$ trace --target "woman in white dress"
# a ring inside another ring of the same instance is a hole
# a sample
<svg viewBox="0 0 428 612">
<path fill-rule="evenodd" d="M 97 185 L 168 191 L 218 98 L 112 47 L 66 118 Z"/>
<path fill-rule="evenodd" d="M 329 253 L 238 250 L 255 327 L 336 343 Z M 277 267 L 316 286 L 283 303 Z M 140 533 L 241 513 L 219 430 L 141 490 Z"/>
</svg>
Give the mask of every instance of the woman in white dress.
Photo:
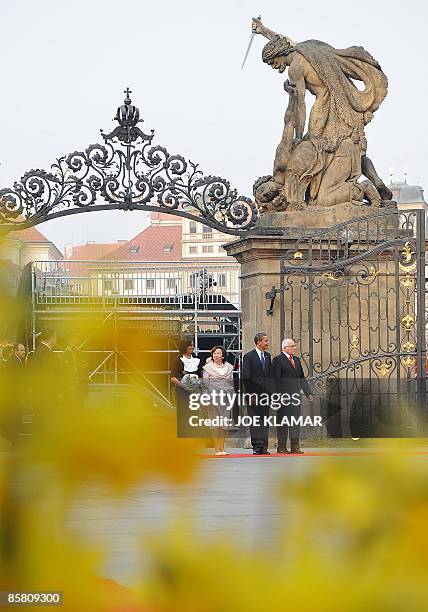
<svg viewBox="0 0 428 612">
<path fill-rule="evenodd" d="M 171 367 L 171 382 L 174 386 L 176 390 L 177 410 L 177 433 L 179 437 L 194 437 L 194 430 L 189 423 L 189 419 L 194 413 L 189 410 L 189 396 L 192 391 L 189 390 L 188 385 L 192 380 L 195 384 L 194 392 L 199 392 L 197 384 L 198 379 L 200 383 L 201 369 L 200 359 L 193 357 L 193 353 L 194 347 L 193 340 L 189 339 L 183 341 L 179 348 L 179 355 Z"/>
<path fill-rule="evenodd" d="M 211 403 L 208 407 L 208 414 L 209 418 L 222 417 L 222 426 L 213 428 L 213 433 L 215 448 L 215 454 L 218 456 L 224 456 L 228 454 L 224 449 L 225 437 L 226 431 L 232 426 L 232 410 L 229 409 L 234 392 L 233 377 L 233 366 L 225 360 L 227 356 L 225 349 L 221 346 L 214 346 L 211 350 L 211 359 L 209 358 L 203 368 L 203 378 L 208 387 L 208 392 L 217 391 L 224 391 L 225 395 L 225 399 L 220 404 L 218 393 L 216 395 L 216 403 Z"/>
</svg>

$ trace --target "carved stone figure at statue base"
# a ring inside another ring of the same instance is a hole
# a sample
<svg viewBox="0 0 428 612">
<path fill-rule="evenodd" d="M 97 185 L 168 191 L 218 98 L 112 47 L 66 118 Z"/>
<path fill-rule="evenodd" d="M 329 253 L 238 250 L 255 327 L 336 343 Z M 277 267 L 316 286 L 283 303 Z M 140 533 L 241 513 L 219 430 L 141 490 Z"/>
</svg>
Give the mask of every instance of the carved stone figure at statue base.
<svg viewBox="0 0 428 612">
<path fill-rule="evenodd" d="M 288 67 L 288 77 L 283 86 L 289 97 L 281 140 L 277 147 L 272 175 L 261 177 L 255 182 L 253 192 L 261 213 L 288 210 L 298 211 L 318 207 L 325 209 L 329 207 L 351 204 L 357 207 L 365 203 L 377 209 L 382 202 L 392 200 L 392 194 L 377 174 L 373 164 L 366 154 L 367 145 L 364 129 L 387 94 L 387 79 L 378 62 L 361 47 L 350 47 L 346 49 L 336 49 L 320 41 L 310 40 L 296 44 L 288 38 L 266 28 L 259 19 L 253 19 L 253 32 L 261 34 L 270 40 L 263 49 L 262 60 L 281 73 Z M 316 97 L 311 111 L 305 136 L 306 113 L 305 94 L 307 90 Z M 360 89 L 355 85 L 356 80 L 364 84 L 364 89 Z"/>
</svg>

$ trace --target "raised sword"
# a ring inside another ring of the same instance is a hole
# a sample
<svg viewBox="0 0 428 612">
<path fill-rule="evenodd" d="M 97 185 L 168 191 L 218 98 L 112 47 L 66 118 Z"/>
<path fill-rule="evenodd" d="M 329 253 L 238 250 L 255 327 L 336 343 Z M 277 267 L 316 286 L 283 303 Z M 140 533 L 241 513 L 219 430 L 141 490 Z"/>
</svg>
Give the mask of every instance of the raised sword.
<svg viewBox="0 0 428 612">
<path fill-rule="evenodd" d="M 257 32 L 253 31 L 250 37 L 248 45 L 243 61 L 241 68 L 241 70 L 242 70 L 245 64 L 251 48 L 253 43 L 256 33 Z M 259 15 L 257 19 L 260 20 L 261 20 L 261 15 Z"/>
</svg>

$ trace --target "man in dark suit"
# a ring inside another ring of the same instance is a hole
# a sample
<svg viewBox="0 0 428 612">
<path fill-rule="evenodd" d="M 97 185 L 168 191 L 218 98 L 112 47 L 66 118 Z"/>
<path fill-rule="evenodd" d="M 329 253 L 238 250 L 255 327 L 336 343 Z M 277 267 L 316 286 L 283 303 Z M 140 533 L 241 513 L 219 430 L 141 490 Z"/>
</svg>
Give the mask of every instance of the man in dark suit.
<svg viewBox="0 0 428 612">
<path fill-rule="evenodd" d="M 59 362 L 58 355 L 53 351 L 57 343 L 57 334 L 55 330 L 50 329 L 46 329 L 37 336 L 37 344 L 34 352 L 28 355 L 28 361 L 32 368 L 36 368 L 39 372 L 39 374 L 46 378 L 51 384 L 55 384 L 56 380 L 54 379 L 59 373 Z"/>
<path fill-rule="evenodd" d="M 31 384 L 33 406 L 36 412 L 57 407 L 62 400 L 64 391 L 62 381 L 62 374 L 58 355 L 54 351 L 57 341 L 57 335 L 55 330 L 50 329 L 46 329 L 37 337 L 38 343 L 33 354 L 29 354 L 28 364 L 30 376 Z"/>
<path fill-rule="evenodd" d="M 247 404 L 247 412 L 250 417 L 254 419 L 259 416 L 260 422 L 258 426 L 254 424 L 250 426 L 251 443 L 253 448 L 253 454 L 258 455 L 268 455 L 268 424 L 264 424 L 264 418 L 269 416 L 271 364 L 271 356 L 267 351 L 269 345 L 269 341 L 268 337 L 265 333 L 259 332 L 254 337 L 255 348 L 244 355 L 243 359 L 242 374 L 242 380 L 245 393 L 252 395 Z"/>
<path fill-rule="evenodd" d="M 2 395 L 1 418 L 2 423 L 1 430 L 4 435 L 13 445 L 17 443 L 18 437 L 22 430 L 22 419 L 28 398 L 27 391 L 27 384 L 25 368 L 25 360 L 26 350 L 24 345 L 20 343 L 15 343 L 12 348 L 12 353 L 4 363 L 3 368 L 4 380 L 3 378 L 4 389 L 1 390 Z"/>
<path fill-rule="evenodd" d="M 73 332 L 69 335 L 67 345 L 62 354 L 62 379 L 64 390 L 64 403 L 74 409 L 83 408 L 85 402 L 88 396 L 88 365 L 83 356 L 81 349 L 82 341 L 78 333 Z"/>
<path fill-rule="evenodd" d="M 17 342 L 13 346 L 12 354 L 7 361 L 10 368 L 15 368 L 21 371 L 25 364 L 26 350 L 25 346 L 21 343 Z"/>
<path fill-rule="evenodd" d="M 310 387 L 306 380 L 300 360 L 295 354 L 296 349 L 296 345 L 293 339 L 284 339 L 282 342 L 282 353 L 274 358 L 272 362 L 272 377 L 274 380 L 274 386 L 276 391 L 282 394 L 287 393 L 290 397 L 290 402 L 288 406 L 284 405 L 277 411 L 276 420 L 280 422 L 284 416 L 297 418 L 301 415 L 300 392 L 303 391 L 307 398 L 312 402 L 313 396 Z M 278 447 L 276 452 L 281 453 L 303 453 L 299 445 L 299 425 L 289 426 L 287 425 L 277 426 Z M 287 439 L 288 435 L 290 439 L 291 451 L 287 451 Z M 299 399 L 293 401 L 293 393 L 297 395 Z"/>
</svg>

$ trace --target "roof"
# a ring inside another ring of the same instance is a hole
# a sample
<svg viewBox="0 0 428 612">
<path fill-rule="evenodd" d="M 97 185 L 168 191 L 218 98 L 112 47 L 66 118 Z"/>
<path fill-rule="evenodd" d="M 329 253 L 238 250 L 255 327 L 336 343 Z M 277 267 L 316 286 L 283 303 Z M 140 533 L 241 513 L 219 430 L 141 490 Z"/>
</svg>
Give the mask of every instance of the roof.
<svg viewBox="0 0 428 612">
<path fill-rule="evenodd" d="M 51 243 L 51 241 L 44 236 L 39 230 L 34 227 L 30 227 L 25 229 L 15 231 L 8 235 L 12 237 L 16 237 L 20 239 L 25 242 L 34 242 Z"/>
<path fill-rule="evenodd" d="M 163 212 L 151 211 L 150 214 L 150 220 L 151 224 L 156 224 L 161 223 L 165 225 L 178 225 L 182 224 L 182 218 L 178 216 L 168 213 Z"/>
<path fill-rule="evenodd" d="M 408 204 L 425 203 L 424 195 L 424 191 L 422 187 L 418 185 L 411 185 L 406 182 L 391 182 L 389 186 L 393 194 L 393 199 L 397 201 L 398 204 Z"/>
<path fill-rule="evenodd" d="M 100 243 L 90 242 L 82 245 L 70 246 L 66 247 L 64 256 L 64 260 L 95 260 L 114 250 L 118 247 L 118 243 Z"/>
<path fill-rule="evenodd" d="M 35 227 L 27 228 L 11 231 L 6 235 L 6 240 L 17 240 L 24 245 L 24 248 L 32 248 L 28 245 L 35 244 L 43 245 L 47 250 L 48 248 L 49 258 L 58 260 L 62 258 L 62 254 L 58 247 Z M 20 222 L 24 223 L 26 220 L 21 216 L 16 219 L 19 225 Z"/>
<path fill-rule="evenodd" d="M 74 246 L 70 245 L 65 246 L 64 261 L 72 260 L 74 262 L 66 267 L 70 276 L 74 277 L 87 276 L 88 263 L 87 262 L 100 259 L 104 255 L 114 250 L 118 247 L 118 243 L 94 243 L 90 242 L 82 245 L 78 245 Z"/>
<path fill-rule="evenodd" d="M 153 225 L 146 228 L 136 236 L 126 243 L 100 258 L 101 260 L 118 261 L 137 261 L 141 262 L 158 261 L 181 261 L 181 249 L 182 227 L 181 225 Z"/>
</svg>

